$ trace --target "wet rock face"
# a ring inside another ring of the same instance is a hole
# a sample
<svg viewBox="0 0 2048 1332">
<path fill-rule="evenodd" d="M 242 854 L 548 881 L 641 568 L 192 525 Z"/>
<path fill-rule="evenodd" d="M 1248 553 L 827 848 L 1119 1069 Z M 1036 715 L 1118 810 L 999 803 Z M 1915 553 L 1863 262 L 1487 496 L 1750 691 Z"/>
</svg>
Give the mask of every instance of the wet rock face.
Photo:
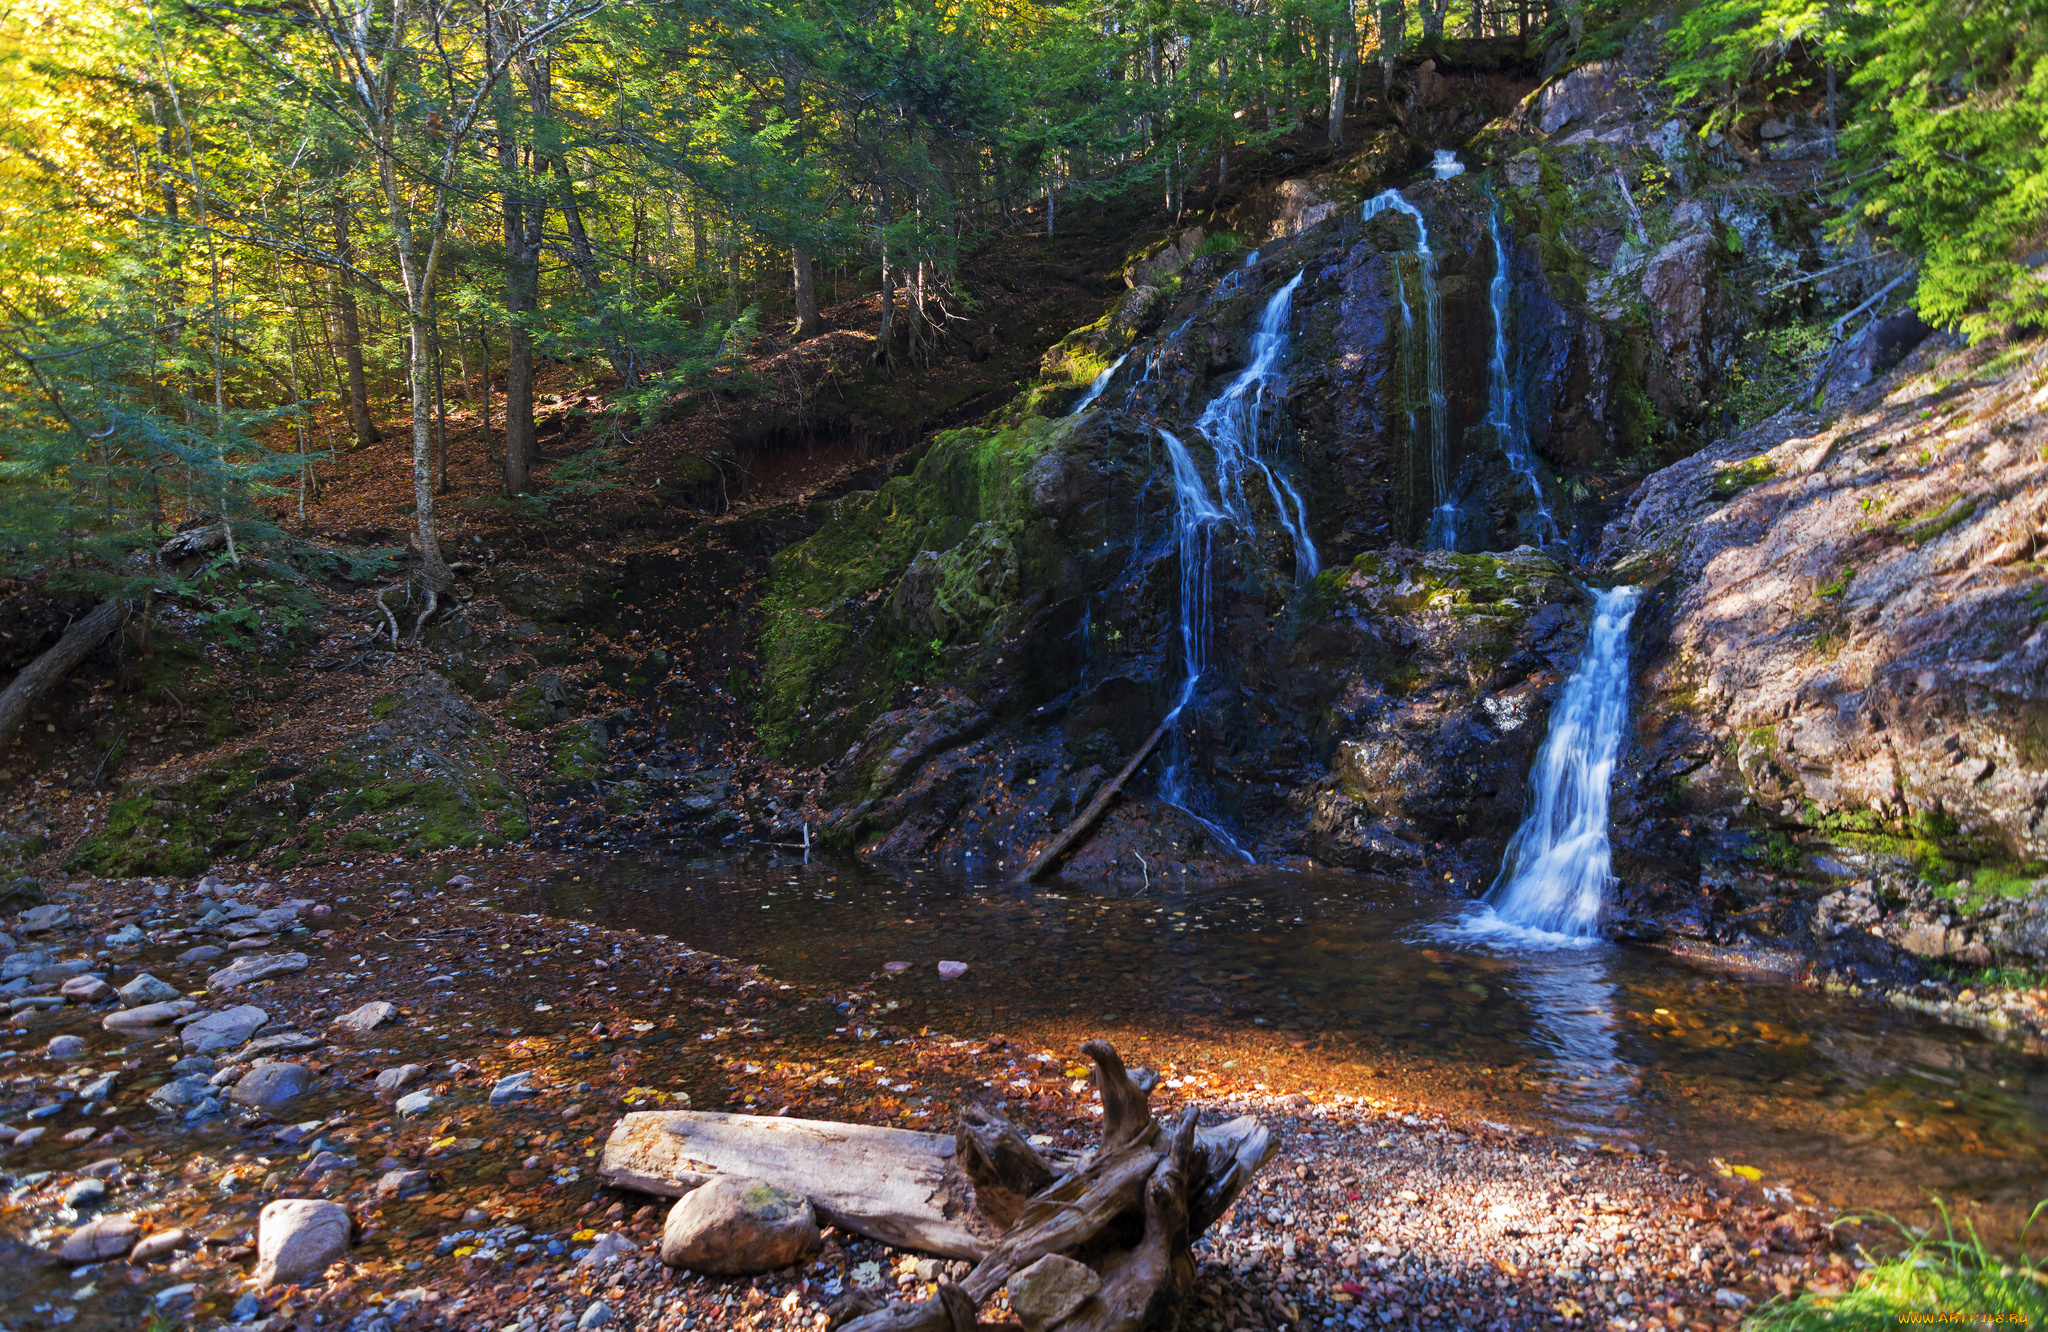
<svg viewBox="0 0 2048 1332">
<path fill-rule="evenodd" d="M 2037 383 L 2009 380 L 1969 387 L 1974 354 L 1932 344 L 1830 426 L 1790 415 L 1651 477 L 1608 531 L 1599 556 L 1629 576 L 1670 578 L 1669 610 L 1644 658 L 1647 685 L 1639 729 L 1646 765 L 1680 807 L 1745 823 L 1760 832 L 1817 837 L 1847 855 L 1898 859 L 1943 882 L 1985 868 L 2026 877 L 2048 854 L 2048 639 L 2029 553 L 2048 544 L 2048 466 L 2026 412 Z M 1949 941 L 1925 935 L 1913 951 L 1950 955 Z"/>
<path fill-rule="evenodd" d="M 1437 863 L 1470 882 L 1497 859 L 1499 846 L 1520 820 L 1528 771 L 1552 701 L 1583 649 L 1585 597 L 1558 564 L 1528 551 L 1500 557 L 1390 551 L 1361 556 L 1350 569 L 1328 573 L 1334 605 L 1297 647 L 1294 664 L 1302 674 L 1327 681 L 1326 734 L 1334 749 L 1333 782 L 1315 797 L 1310 845 L 1319 859 L 1360 869 L 1412 872 Z"/>
</svg>

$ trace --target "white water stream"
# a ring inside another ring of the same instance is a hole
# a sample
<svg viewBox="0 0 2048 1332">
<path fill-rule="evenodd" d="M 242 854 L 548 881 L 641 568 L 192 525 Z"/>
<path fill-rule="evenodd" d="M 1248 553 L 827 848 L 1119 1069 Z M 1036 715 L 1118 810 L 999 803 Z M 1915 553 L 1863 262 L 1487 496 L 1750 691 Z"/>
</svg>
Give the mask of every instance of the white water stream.
<svg viewBox="0 0 2048 1332">
<path fill-rule="evenodd" d="M 1103 394 L 1116 371 L 1124 364 L 1130 353 L 1127 351 L 1094 377 L 1088 390 L 1070 411 L 1069 416 L 1078 416 L 1096 401 Z"/>
<path fill-rule="evenodd" d="M 1214 457 L 1214 491 L 1182 439 L 1162 428 L 1158 431 L 1167 446 L 1176 498 L 1175 532 L 1179 558 L 1179 600 L 1183 682 L 1165 722 L 1170 727 L 1193 698 L 1206 671 L 1214 530 L 1225 521 L 1252 532 L 1255 522 L 1244 493 L 1245 473 L 1254 468 L 1264 480 L 1278 523 L 1294 546 L 1296 583 L 1306 582 L 1320 572 L 1320 560 L 1308 527 L 1305 502 L 1290 481 L 1259 454 L 1261 416 L 1270 391 L 1278 390 L 1293 298 L 1305 275 L 1299 272 L 1268 301 L 1250 345 L 1251 361 L 1207 406 L 1194 425 L 1210 443 Z M 1161 779 L 1161 797 L 1207 827 L 1248 863 L 1253 859 L 1224 828 L 1189 809 L 1184 769 L 1175 741 Z"/>
<path fill-rule="evenodd" d="M 1609 828 L 1609 791 L 1628 716 L 1629 629 L 1641 590 L 1623 585 L 1596 595 L 1593 623 L 1581 661 L 1551 713 L 1549 731 L 1531 769 L 1531 810 L 1509 843 L 1486 906 L 1465 920 L 1462 930 L 1546 946 L 1577 946 L 1592 942 L 1612 879 Z"/>
<path fill-rule="evenodd" d="M 1489 300 L 1495 329 L 1489 369 L 1489 403 L 1488 422 L 1510 466 L 1524 482 L 1535 502 L 1539 540 L 1546 544 L 1560 539 L 1560 531 L 1547 505 L 1528 440 L 1524 409 L 1514 384 L 1509 354 L 1509 336 L 1511 285 L 1508 257 L 1503 238 L 1498 203 L 1488 217 L 1495 258 L 1495 273 L 1489 287 Z"/>
</svg>

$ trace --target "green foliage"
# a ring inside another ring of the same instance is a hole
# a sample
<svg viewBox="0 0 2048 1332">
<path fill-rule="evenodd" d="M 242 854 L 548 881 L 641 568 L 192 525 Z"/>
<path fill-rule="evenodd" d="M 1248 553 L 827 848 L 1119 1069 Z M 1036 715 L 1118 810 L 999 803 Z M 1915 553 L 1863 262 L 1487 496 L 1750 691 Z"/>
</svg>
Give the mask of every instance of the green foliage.
<svg viewBox="0 0 2048 1332">
<path fill-rule="evenodd" d="M 1788 102 L 1804 108 L 1820 100 L 1825 70 L 1837 70 L 1835 114 L 1850 167 L 1837 201 L 1849 207 L 1848 222 L 1860 221 L 1920 263 L 1915 304 L 1928 322 L 1978 335 L 2043 326 L 2048 320 L 2048 269 L 2029 265 L 2048 235 L 2048 0 L 1958 4 L 1943 0 L 1884 0 L 1853 6 L 1810 0 L 1702 0 L 1684 11 L 1666 39 L 1673 61 L 1666 84 L 1683 103 L 1709 107 L 1703 134 Z"/>
<path fill-rule="evenodd" d="M 1884 1257 L 1859 1274 L 1852 1289 L 1832 1297 L 1807 1291 L 1759 1309 L 1743 1326 L 1751 1332 L 1886 1332 L 1911 1323 L 1940 1323 L 1962 1316 L 1975 1325 L 2039 1327 L 2048 1316 L 2048 1272 L 2039 1260 L 2025 1254 L 2008 1261 L 1991 1251 L 1967 1222 L 1960 1237 L 1944 1206 L 1940 1238 L 1889 1218 L 1870 1218 L 1895 1227 L 1906 1246 L 1902 1253 Z"/>
</svg>

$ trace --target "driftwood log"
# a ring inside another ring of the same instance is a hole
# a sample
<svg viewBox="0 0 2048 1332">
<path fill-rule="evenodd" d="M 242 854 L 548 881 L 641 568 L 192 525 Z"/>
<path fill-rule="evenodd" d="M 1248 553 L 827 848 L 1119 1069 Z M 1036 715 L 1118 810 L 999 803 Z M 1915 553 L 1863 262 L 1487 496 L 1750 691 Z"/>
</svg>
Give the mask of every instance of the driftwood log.
<svg viewBox="0 0 2048 1332">
<path fill-rule="evenodd" d="M 1018 881 L 1027 884 L 1040 878 L 1063 856 L 1088 834 L 1133 774 L 1140 768 L 1167 733 L 1179 714 L 1177 709 L 1156 727 L 1121 770 L 1107 782 L 1090 802 L 1026 868 Z"/>
<path fill-rule="evenodd" d="M 1094 1061 L 1103 1114 L 1103 1139 L 1093 1154 L 1077 1155 L 1037 1146 L 997 1112 L 978 1105 L 966 1109 L 955 1137 L 816 1121 L 687 1112 L 630 1114 L 614 1131 L 600 1158 L 599 1175 L 617 1186 L 677 1196 L 718 1173 L 749 1175 L 810 1197 L 822 1220 L 904 1247 L 980 1261 L 960 1283 L 941 1283 L 935 1299 L 880 1308 L 844 1325 L 840 1332 L 974 1332 L 979 1307 L 1005 1286 L 1028 1332 L 1143 1332 L 1176 1328 L 1195 1272 L 1190 1243 L 1228 1208 L 1275 1149 L 1269 1132 L 1250 1116 L 1202 1129 L 1190 1107 L 1169 1127 L 1154 1120 L 1147 1102 L 1157 1076 L 1127 1068 L 1108 1042 L 1090 1041 L 1081 1050 Z"/>
</svg>

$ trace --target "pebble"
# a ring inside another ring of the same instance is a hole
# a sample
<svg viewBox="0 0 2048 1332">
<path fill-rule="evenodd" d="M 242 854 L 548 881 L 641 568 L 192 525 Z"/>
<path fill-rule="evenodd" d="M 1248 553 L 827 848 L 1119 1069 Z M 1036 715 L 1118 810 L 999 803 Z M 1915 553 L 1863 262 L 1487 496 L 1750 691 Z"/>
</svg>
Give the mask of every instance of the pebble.
<svg viewBox="0 0 2048 1332">
<path fill-rule="evenodd" d="M 969 969 L 968 964 L 960 961 L 942 960 L 937 965 L 938 974 L 943 979 L 956 979 L 965 975 Z"/>
<path fill-rule="evenodd" d="M 65 1206 L 75 1211 L 96 1210 L 103 1202 L 108 1191 L 108 1184 L 100 1178 L 86 1178 L 77 1181 L 67 1188 L 63 1196 Z"/>
<path fill-rule="evenodd" d="M 108 1014 L 102 1025 L 107 1030 L 142 1030 L 167 1024 L 196 1010 L 198 1005 L 191 1001 L 181 999 L 173 1002 L 153 1003 L 131 1008 L 124 1008 Z"/>
<path fill-rule="evenodd" d="M 577 1325 L 579 1332 L 587 1332 L 591 1329 L 607 1326 L 615 1320 L 616 1315 L 609 1304 L 600 1299 L 588 1306 L 579 1319 Z"/>
<path fill-rule="evenodd" d="M 403 1117 L 410 1117 L 425 1113 L 435 1104 L 435 1099 L 428 1090 L 421 1089 L 398 1099 L 394 1106 L 397 1113 Z"/>
<path fill-rule="evenodd" d="M 224 949 L 214 945 L 198 945 L 179 954 L 177 960 L 182 963 L 194 964 L 210 962 L 224 956 Z"/>
<path fill-rule="evenodd" d="M 403 1198 L 425 1190 L 431 1185 L 428 1171 L 413 1169 L 398 1169 L 389 1171 L 378 1180 L 377 1191 L 381 1198 Z"/>
<path fill-rule="evenodd" d="M 80 1057 L 86 1053 L 87 1045 L 82 1037 L 67 1034 L 53 1037 L 46 1048 L 49 1057 L 59 1059 L 68 1059 Z"/>
</svg>

